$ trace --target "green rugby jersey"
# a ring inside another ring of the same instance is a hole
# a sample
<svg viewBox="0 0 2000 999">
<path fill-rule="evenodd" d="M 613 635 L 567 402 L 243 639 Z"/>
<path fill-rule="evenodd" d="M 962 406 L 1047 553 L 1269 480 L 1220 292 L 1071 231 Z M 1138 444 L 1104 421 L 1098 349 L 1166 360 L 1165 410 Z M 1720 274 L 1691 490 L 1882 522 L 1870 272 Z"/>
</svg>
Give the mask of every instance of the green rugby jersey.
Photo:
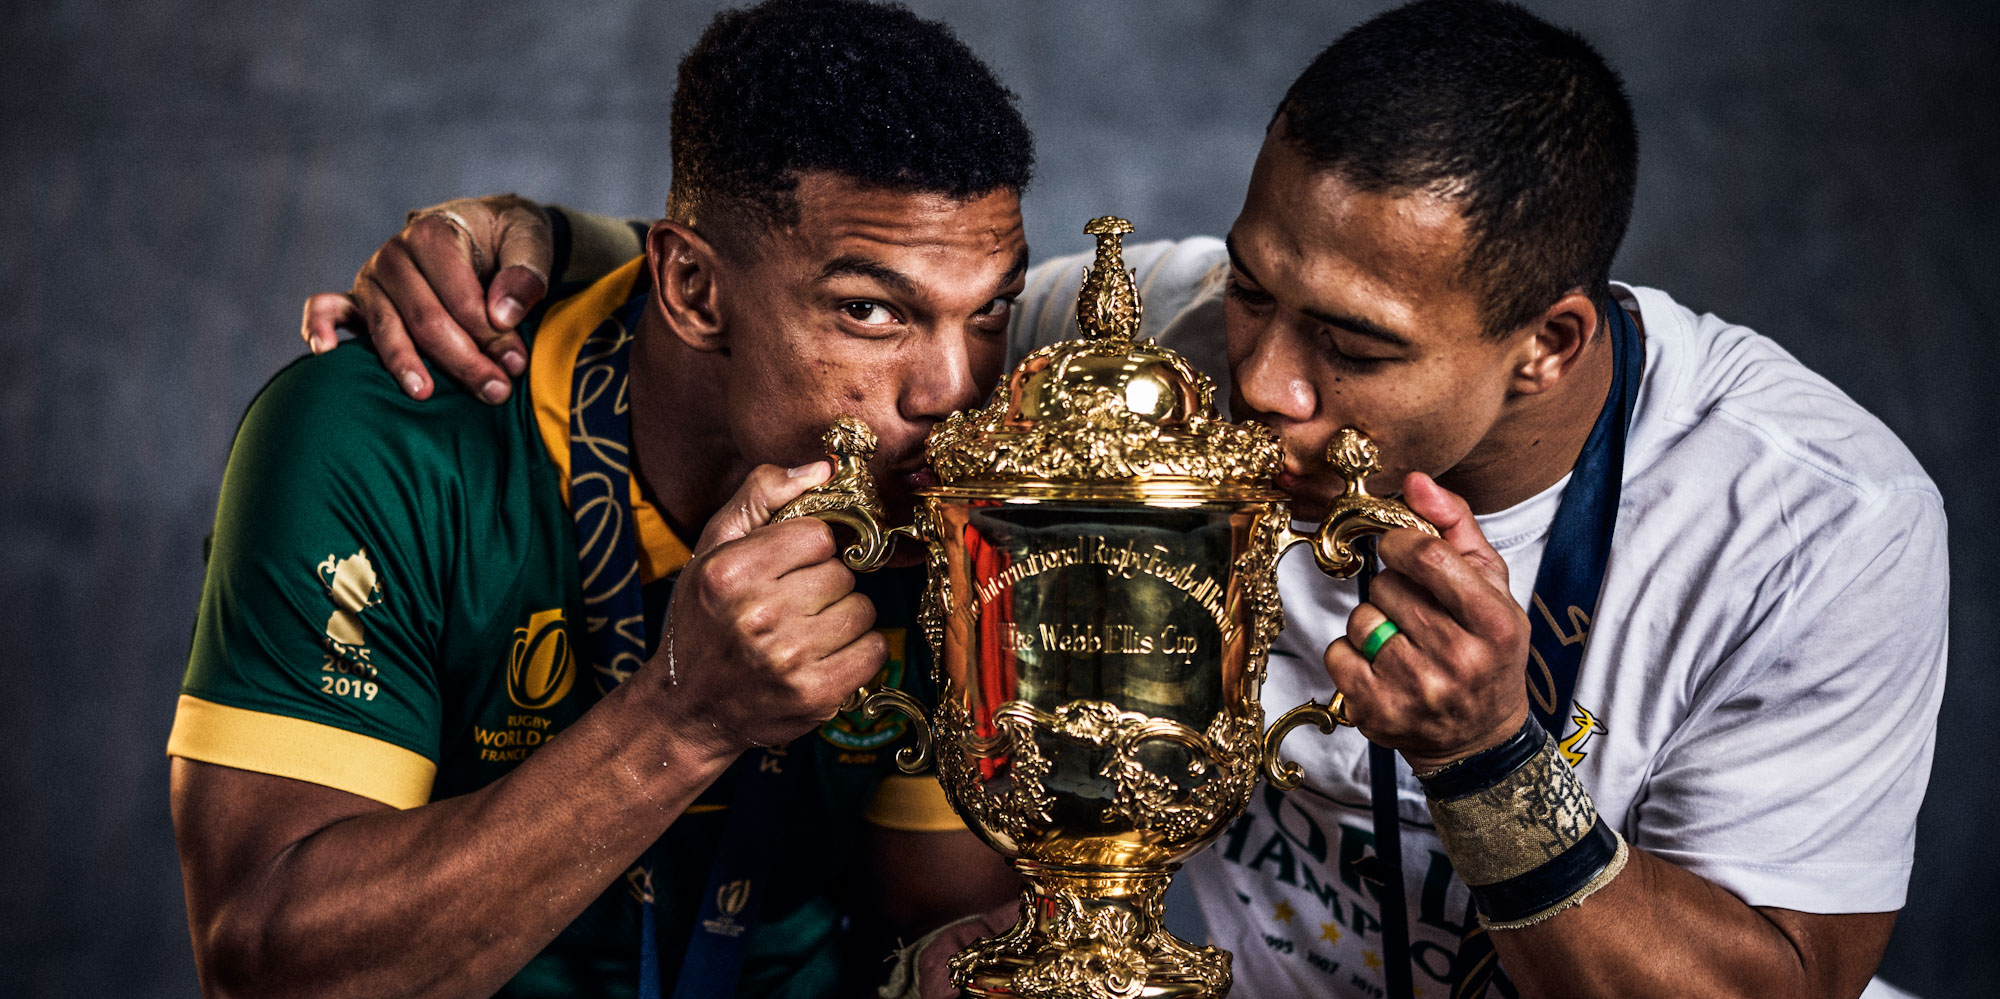
<svg viewBox="0 0 2000 999">
<path fill-rule="evenodd" d="M 582 336 L 629 294 L 637 268 L 629 265 L 551 312 L 534 344 L 532 384 L 501 407 L 488 406 L 440 382 L 434 399 L 420 403 L 404 397 L 372 352 L 355 342 L 290 365 L 267 385 L 241 423 L 225 476 L 190 661 L 168 749 L 172 755 L 318 783 L 405 808 L 477 789 L 503 776 L 589 709 L 614 682 L 588 664 L 573 523 L 565 504 L 567 374 Z M 892 751 L 908 739 L 905 720 L 842 716 L 792 745 L 786 758 L 816 775 L 783 806 L 789 820 L 773 831 L 762 922 L 752 935 L 738 996 L 829 996 L 839 976 L 840 889 L 850 876 L 862 821 L 903 829 L 950 829 L 933 780 L 892 777 Z M 636 988 L 640 887 L 637 869 L 611 886 L 500 993 L 506 997 L 630 995 Z M 674 980 L 716 850 L 741 765 L 708 789 L 659 842 L 657 934 L 667 988 Z M 861 577 L 892 651 L 883 677 L 930 703 L 928 655 L 913 619 L 921 578 L 911 571 Z M 650 508 L 641 508 L 642 577 L 666 577 L 686 560 L 686 550 Z M 649 584 L 649 617 L 657 610 L 670 577 Z"/>
</svg>

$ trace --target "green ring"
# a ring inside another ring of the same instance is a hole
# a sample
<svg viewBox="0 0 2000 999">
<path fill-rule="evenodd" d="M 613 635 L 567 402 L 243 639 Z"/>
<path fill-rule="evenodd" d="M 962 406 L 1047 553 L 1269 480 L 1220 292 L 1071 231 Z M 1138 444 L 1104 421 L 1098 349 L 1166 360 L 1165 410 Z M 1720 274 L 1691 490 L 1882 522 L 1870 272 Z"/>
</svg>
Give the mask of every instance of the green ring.
<svg viewBox="0 0 2000 999">
<path fill-rule="evenodd" d="M 1360 651 L 1364 658 L 1372 663 L 1384 644 L 1400 630 L 1393 620 L 1385 619 L 1369 633 L 1361 644 Z"/>
</svg>

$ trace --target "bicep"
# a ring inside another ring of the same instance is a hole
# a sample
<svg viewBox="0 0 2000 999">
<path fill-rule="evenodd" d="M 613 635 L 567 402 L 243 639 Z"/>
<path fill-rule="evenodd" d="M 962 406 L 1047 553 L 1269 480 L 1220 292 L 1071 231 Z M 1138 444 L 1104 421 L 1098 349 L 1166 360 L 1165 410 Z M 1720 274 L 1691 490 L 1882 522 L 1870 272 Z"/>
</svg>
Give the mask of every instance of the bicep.
<svg viewBox="0 0 2000 999">
<path fill-rule="evenodd" d="M 190 921 L 199 949 L 205 930 L 221 910 L 253 889 L 280 856 L 300 841 L 344 819 L 392 809 L 379 801 L 318 784 L 177 757 L 170 762 L 170 803 L 185 885 Z"/>
<path fill-rule="evenodd" d="M 1894 926 L 1897 912 L 1820 914 L 1760 905 L 1756 909 L 1791 941 L 1815 995 L 1850 998 L 1858 997 L 1868 984 L 1884 952 Z"/>
</svg>

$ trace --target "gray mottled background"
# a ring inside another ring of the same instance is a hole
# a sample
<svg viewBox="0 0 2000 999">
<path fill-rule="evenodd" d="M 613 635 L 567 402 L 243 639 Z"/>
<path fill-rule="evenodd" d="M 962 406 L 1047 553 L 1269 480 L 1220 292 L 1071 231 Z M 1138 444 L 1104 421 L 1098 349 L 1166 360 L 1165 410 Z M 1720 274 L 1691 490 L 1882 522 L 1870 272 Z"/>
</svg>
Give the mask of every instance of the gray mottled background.
<svg viewBox="0 0 2000 999">
<path fill-rule="evenodd" d="M 710 3 L 249 2 L 7 2 L 0 19 L 0 614 L 0 993 L 34 996 L 187 996 L 195 990 L 166 801 L 165 741 L 199 585 L 201 550 L 234 422 L 266 376 L 300 351 L 295 324 L 306 293 L 340 286 L 408 208 L 464 193 L 506 189 L 615 213 L 656 214 L 668 184 L 665 121 L 675 63 L 713 9 Z M 2000 810 L 1995 509 L 1996 337 L 2000 17 L 1993 3 L 1670 0 L 1642 5 L 1573 0 L 1538 6 L 1593 38 L 1625 75 L 1639 110 L 1645 148 L 1638 214 L 1617 274 L 1769 333 L 1879 414 L 1902 435 L 1942 487 L 1953 523 L 1952 671 L 1912 891 L 1884 973 L 1930 997 L 2000 995 L 2000 857 L 1991 846 Z M 1284 86 L 1315 50 L 1378 3 L 926 0 L 917 9 L 945 19 L 1016 88 L 1040 143 L 1042 170 L 1025 209 L 1039 255 L 1083 250 L 1080 220 L 1111 210 L 1137 220 L 1145 237 L 1221 232 L 1234 215 L 1261 127 Z"/>
</svg>

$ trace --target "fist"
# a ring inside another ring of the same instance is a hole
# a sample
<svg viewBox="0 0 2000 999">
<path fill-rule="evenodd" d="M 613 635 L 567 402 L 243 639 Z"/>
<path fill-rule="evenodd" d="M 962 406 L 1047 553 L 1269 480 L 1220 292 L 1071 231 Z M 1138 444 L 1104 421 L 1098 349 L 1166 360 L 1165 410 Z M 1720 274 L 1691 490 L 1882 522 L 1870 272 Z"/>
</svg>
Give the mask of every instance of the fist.
<svg viewBox="0 0 2000 999">
<path fill-rule="evenodd" d="M 1404 498 L 1415 511 L 1438 527 L 1441 538 L 1406 529 L 1383 534 L 1377 550 L 1385 568 L 1370 584 L 1370 597 L 1350 614 L 1346 635 L 1328 647 L 1324 663 L 1337 688 L 1345 695 L 1348 718 L 1374 742 L 1397 749 L 1417 772 L 1433 769 L 1496 745 L 1518 730 L 1528 714 L 1525 674 L 1529 645 L 1529 620 L 1510 594 L 1507 567 L 1485 539 L 1465 502 L 1419 472 L 1406 477 Z M 1383 620 L 1393 620 L 1399 630 L 1382 645 L 1371 662 L 1358 650 Z"/>
<path fill-rule="evenodd" d="M 783 745 L 831 718 L 843 700 L 875 675 L 886 659 L 886 640 L 871 630 L 876 614 L 868 598 L 854 591 L 856 577 L 841 561 L 829 526 L 811 517 L 770 524 L 771 513 L 830 474 L 825 462 L 790 470 L 760 465 L 709 524 L 677 581 L 667 630 L 654 657 L 638 673 L 668 697 L 688 736 L 718 755 L 733 755 L 753 746 Z"/>
</svg>

